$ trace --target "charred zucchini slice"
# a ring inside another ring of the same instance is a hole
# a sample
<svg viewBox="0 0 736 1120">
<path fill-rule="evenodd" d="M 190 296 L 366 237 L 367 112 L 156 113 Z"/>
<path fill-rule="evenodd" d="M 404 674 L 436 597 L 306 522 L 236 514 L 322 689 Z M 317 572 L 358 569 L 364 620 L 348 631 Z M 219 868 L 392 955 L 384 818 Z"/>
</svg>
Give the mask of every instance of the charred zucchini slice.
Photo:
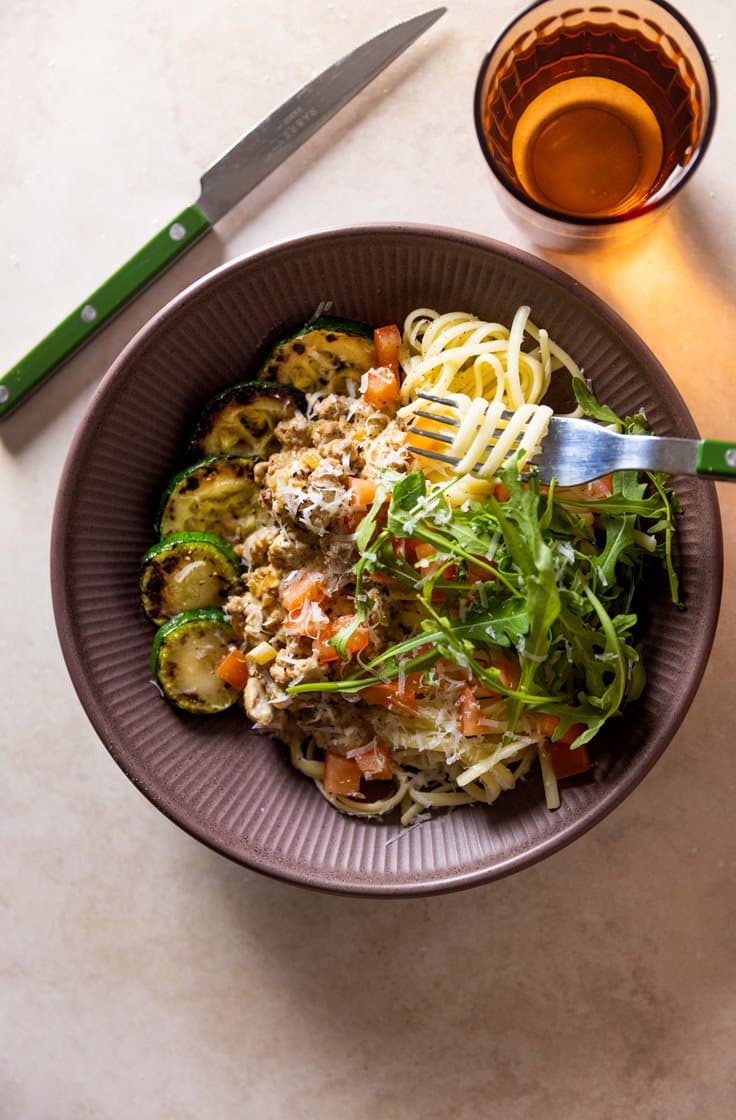
<svg viewBox="0 0 736 1120">
<path fill-rule="evenodd" d="M 289 386 L 256 381 L 236 384 L 213 397 L 205 406 L 190 443 L 190 452 L 201 457 L 223 454 L 262 458 L 266 458 L 280 446 L 273 433 L 278 422 L 292 418 L 297 410 L 306 411 L 306 400 L 303 393 Z"/>
<path fill-rule="evenodd" d="M 183 531 L 215 533 L 231 544 L 244 540 L 246 536 L 266 520 L 266 512 L 259 503 L 260 489 L 253 477 L 253 460 L 235 456 L 214 456 L 190 466 L 173 477 L 167 486 L 161 501 L 157 525 L 160 537 Z"/>
<path fill-rule="evenodd" d="M 362 323 L 342 319 L 319 318 L 301 327 L 298 331 L 275 346 L 259 373 L 260 378 L 292 386 L 306 393 L 326 388 L 331 392 L 345 393 L 350 382 L 357 388 L 363 374 L 376 364 L 372 328 Z"/>
<path fill-rule="evenodd" d="M 167 699 L 184 711 L 197 714 L 215 714 L 228 708 L 238 699 L 239 693 L 217 675 L 217 670 L 236 638 L 227 618 L 221 609 L 186 611 L 165 622 L 156 632 L 151 653 L 151 672 Z"/>
<path fill-rule="evenodd" d="M 196 609 L 222 607 L 237 581 L 241 566 L 238 557 L 221 537 L 210 533 L 186 531 L 172 534 L 152 546 L 142 557 L 139 584 L 141 602 L 147 617 L 158 625 L 180 613 Z"/>
</svg>

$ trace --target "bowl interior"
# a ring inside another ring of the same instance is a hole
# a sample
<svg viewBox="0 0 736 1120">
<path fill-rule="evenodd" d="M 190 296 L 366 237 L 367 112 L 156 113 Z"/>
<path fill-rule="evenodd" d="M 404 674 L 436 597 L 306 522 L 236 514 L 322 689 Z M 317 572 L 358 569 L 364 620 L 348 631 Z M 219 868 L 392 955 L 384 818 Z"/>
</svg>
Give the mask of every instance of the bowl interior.
<svg viewBox="0 0 736 1120">
<path fill-rule="evenodd" d="M 249 867 L 299 883 L 334 890 L 396 895 L 463 887 L 509 873 L 547 855 L 589 828 L 632 790 L 670 742 L 693 697 L 709 654 L 718 612 L 722 574 L 720 523 L 713 485 L 685 479 L 675 485 L 683 507 L 677 539 L 677 559 L 687 611 L 672 607 L 663 581 L 649 587 L 644 651 L 649 680 L 643 697 L 598 740 L 593 776 L 565 783 L 562 809 L 548 813 L 536 775 L 489 807 L 460 808 L 407 831 L 394 821 L 366 821 L 339 815 L 289 763 L 285 748 L 251 731 L 240 708 L 215 717 L 185 717 L 163 702 L 150 679 L 148 661 L 153 630 L 140 611 L 137 588 L 139 558 L 154 539 L 152 522 L 161 488 L 181 461 L 184 441 L 202 403 L 216 391 L 253 373 L 271 342 L 321 309 L 374 324 L 401 320 L 414 307 L 469 311 L 509 323 L 519 304 L 530 303 L 533 318 L 580 362 L 597 395 L 622 414 L 644 409 L 656 433 L 696 437 L 696 428 L 675 386 L 640 338 L 590 292 L 546 263 L 489 240 L 437 228 L 372 226 L 305 237 L 227 264 L 186 290 L 137 335 L 103 380 L 74 439 L 59 488 L 52 539 L 52 590 L 60 640 L 74 685 L 91 722 L 120 767 L 154 804 L 197 838 Z"/>
</svg>

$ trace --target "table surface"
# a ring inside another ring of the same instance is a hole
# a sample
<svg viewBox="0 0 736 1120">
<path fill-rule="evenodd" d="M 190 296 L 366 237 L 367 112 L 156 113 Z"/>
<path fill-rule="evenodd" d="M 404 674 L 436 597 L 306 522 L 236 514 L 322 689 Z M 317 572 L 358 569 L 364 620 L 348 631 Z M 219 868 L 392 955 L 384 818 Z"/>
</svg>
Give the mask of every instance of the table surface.
<svg viewBox="0 0 736 1120">
<path fill-rule="evenodd" d="M 48 577 L 49 534 L 57 482 L 73 433 L 100 378 L 122 347 L 158 308 L 217 263 L 293 235 L 354 222 L 409 220 L 467 229 L 535 251 L 502 215 L 477 146 L 470 112 L 475 74 L 488 43 L 521 4 L 453 0 L 445 17 L 0 428 L 2 648 L 2 953 L 0 964 L 0 1119 L 339 1118 L 514 1117 L 727 1120 L 736 1099 L 736 985 L 734 981 L 736 826 L 733 750 L 736 488 L 719 484 L 726 553 L 725 596 L 712 655 L 690 713 L 660 762 L 624 805 L 576 843 L 518 876 L 459 894 L 391 902 L 342 898 L 282 885 L 224 861 L 161 816 L 118 770 L 90 727 L 65 672 L 53 623 Z M 299 0 L 214 0 L 198 5 L 169 0 L 7 0 L 0 9 L 0 225 L 2 236 L 0 367 L 6 369 L 197 193 L 200 172 L 241 134 L 330 62 L 385 27 L 420 10 L 415 0 Z M 720 113 L 712 146 L 697 176 L 645 241 L 623 250 L 547 258 L 584 282 L 627 319 L 670 371 L 703 434 L 734 438 L 736 199 L 733 188 L 736 68 L 726 57 L 736 38 L 736 8 L 730 0 L 678 0 L 707 43 L 719 82 Z"/>
</svg>

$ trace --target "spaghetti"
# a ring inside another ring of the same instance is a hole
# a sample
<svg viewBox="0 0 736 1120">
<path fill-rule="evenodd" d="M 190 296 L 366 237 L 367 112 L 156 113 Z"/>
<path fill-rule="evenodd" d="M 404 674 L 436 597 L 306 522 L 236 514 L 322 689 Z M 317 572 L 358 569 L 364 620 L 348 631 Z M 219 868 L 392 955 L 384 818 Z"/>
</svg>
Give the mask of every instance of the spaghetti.
<svg viewBox="0 0 736 1120">
<path fill-rule="evenodd" d="M 419 389 L 439 395 L 462 393 L 471 398 L 501 403 L 505 409 L 514 410 L 526 404 L 539 404 L 550 387 L 552 376 L 563 369 L 573 378 L 582 378 L 582 372 L 570 355 L 550 338 L 546 329 L 537 327 L 530 319 L 530 308 L 525 305 L 517 309 L 510 327 L 482 320 L 468 313 L 456 312 L 440 315 L 431 309 L 423 308 L 412 311 L 405 319 L 401 352 L 402 379 L 400 417 L 405 418 L 417 409 L 416 394 Z M 524 350 L 528 335 L 534 345 Z"/>
</svg>

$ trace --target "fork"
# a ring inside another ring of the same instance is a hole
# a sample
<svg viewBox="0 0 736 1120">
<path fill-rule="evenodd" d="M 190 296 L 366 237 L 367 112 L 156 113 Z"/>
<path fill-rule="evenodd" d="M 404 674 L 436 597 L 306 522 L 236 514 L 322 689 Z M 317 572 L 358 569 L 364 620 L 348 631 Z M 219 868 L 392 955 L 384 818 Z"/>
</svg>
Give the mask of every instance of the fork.
<svg viewBox="0 0 736 1120">
<path fill-rule="evenodd" d="M 593 421 L 555 415 L 545 406 L 526 405 L 514 413 L 490 402 L 471 401 L 461 394 L 435 395 L 419 391 L 417 398 L 442 407 L 445 411 L 415 409 L 413 416 L 429 420 L 451 430 L 453 434 L 420 428 L 411 423 L 409 434 L 448 446 L 447 452 L 425 447 L 408 445 L 414 454 L 457 467 L 468 458 L 467 445 L 478 438 L 483 428 L 489 428 L 470 470 L 482 476 L 494 473 L 497 467 L 489 470 L 491 454 L 502 440 L 505 459 L 520 449 L 525 453 L 525 461 L 535 464 L 541 483 L 548 484 L 554 479 L 561 486 L 580 485 L 616 470 L 631 469 L 732 480 L 736 480 L 736 443 L 716 440 L 619 433 Z M 532 424 L 537 428 L 531 442 L 524 439 Z M 459 415 L 464 404 L 466 416 Z"/>
</svg>

